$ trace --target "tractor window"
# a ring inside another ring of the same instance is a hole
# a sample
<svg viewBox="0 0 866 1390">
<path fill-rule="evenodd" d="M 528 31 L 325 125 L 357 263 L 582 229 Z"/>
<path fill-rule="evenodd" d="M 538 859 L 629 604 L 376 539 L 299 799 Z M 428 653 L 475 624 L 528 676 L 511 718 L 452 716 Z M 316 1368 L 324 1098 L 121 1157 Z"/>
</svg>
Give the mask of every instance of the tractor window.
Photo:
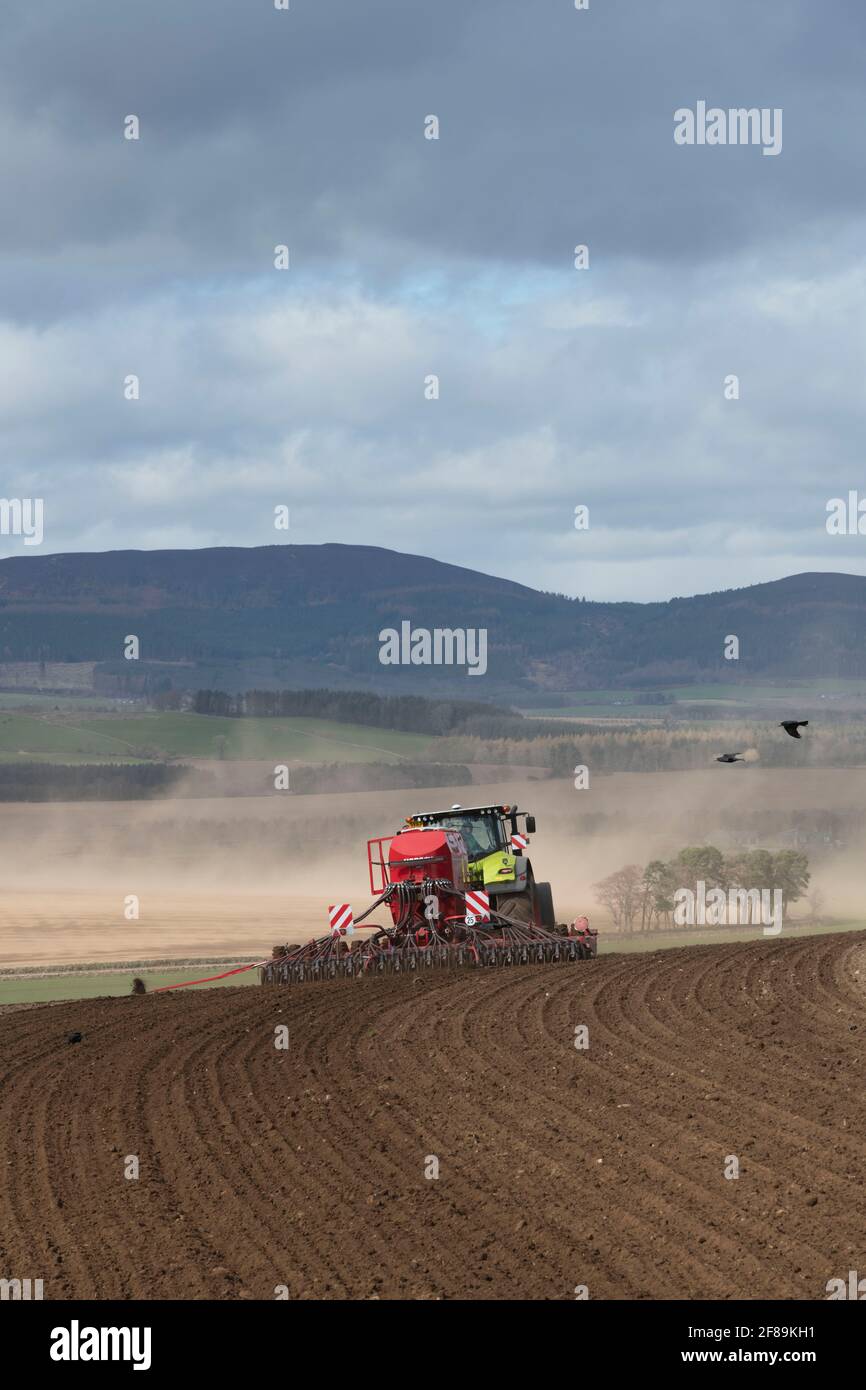
<svg viewBox="0 0 866 1390">
<path fill-rule="evenodd" d="M 470 860 L 483 857 L 503 848 L 505 843 L 500 821 L 496 816 L 463 816 L 456 814 L 443 819 L 441 823 L 444 827 L 460 831 Z"/>
</svg>

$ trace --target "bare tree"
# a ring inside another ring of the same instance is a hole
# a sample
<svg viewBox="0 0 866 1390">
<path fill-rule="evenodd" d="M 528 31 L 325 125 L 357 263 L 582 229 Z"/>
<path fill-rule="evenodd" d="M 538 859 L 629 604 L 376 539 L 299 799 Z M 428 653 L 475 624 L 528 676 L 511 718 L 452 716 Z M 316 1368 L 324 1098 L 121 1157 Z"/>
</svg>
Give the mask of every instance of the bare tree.
<svg viewBox="0 0 866 1390">
<path fill-rule="evenodd" d="M 608 910 L 618 931 L 633 932 L 635 920 L 640 913 L 643 894 L 643 872 L 637 865 L 629 865 L 612 874 L 594 886 L 598 899 Z"/>
<path fill-rule="evenodd" d="M 825 906 L 826 900 L 824 892 L 813 884 L 806 895 L 811 919 L 815 922 L 820 922 L 822 913 Z"/>
</svg>

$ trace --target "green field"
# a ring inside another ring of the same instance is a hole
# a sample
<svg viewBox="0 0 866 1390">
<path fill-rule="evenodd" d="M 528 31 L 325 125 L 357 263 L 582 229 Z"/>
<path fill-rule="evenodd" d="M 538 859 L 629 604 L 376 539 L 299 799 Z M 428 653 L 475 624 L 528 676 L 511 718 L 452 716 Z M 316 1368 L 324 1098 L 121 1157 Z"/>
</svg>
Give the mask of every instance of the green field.
<svg viewBox="0 0 866 1390">
<path fill-rule="evenodd" d="M 150 759 L 276 759 L 287 762 L 395 762 L 420 755 L 431 744 L 431 735 L 393 732 L 372 727 L 305 718 L 224 718 L 173 712 L 154 712 L 113 715 L 102 713 L 89 717 L 83 713 L 0 711 L 0 761 L 31 760 L 60 763 L 126 762 Z"/>
<path fill-rule="evenodd" d="M 707 701 L 742 704 L 778 703 L 789 704 L 806 698 L 811 704 L 822 698 L 832 704 L 842 698 L 849 701 L 866 700 L 866 683 L 861 679 L 824 679 L 775 684 L 733 684 L 722 683 L 669 688 L 667 692 L 673 695 L 678 703 L 698 703 Z"/>
<path fill-rule="evenodd" d="M 0 710 L 11 710 L 34 709 L 50 711 L 58 710 L 63 711 L 71 710 L 80 711 L 101 712 L 107 710 L 122 709 L 129 702 L 119 697 L 108 696 L 97 698 L 91 695 L 43 694 L 29 691 L 25 693 L 8 690 L 0 693 Z"/>
<path fill-rule="evenodd" d="M 127 971 L 88 974 L 84 972 L 36 978 L 0 977 L 0 1005 L 15 1003 L 41 1003 L 54 1001 L 130 995 L 133 978 L 138 975 L 145 981 L 148 991 L 167 985 L 176 984 L 222 973 L 233 967 L 226 965 L 212 965 L 192 968 L 146 971 L 131 966 Z M 206 986 L 190 986 L 191 989 L 214 988 L 225 986 L 246 986 L 258 984 L 259 977 L 256 968 Z"/>
<path fill-rule="evenodd" d="M 807 700 L 812 707 L 821 700 L 831 708 L 841 702 L 852 704 L 858 701 L 866 704 L 866 682 L 861 679 L 829 678 L 772 684 L 728 683 L 724 682 L 656 687 L 651 691 L 623 690 L 587 690 L 570 692 L 570 703 L 562 708 L 526 709 L 522 711 L 528 718 L 598 718 L 603 716 L 651 719 L 675 714 L 680 706 L 711 703 L 726 706 L 738 705 L 752 707 L 763 704 L 788 707 Z M 674 697 L 671 704 L 637 703 L 637 697 L 648 692 Z M 679 713 L 687 714 L 686 708 Z"/>
</svg>

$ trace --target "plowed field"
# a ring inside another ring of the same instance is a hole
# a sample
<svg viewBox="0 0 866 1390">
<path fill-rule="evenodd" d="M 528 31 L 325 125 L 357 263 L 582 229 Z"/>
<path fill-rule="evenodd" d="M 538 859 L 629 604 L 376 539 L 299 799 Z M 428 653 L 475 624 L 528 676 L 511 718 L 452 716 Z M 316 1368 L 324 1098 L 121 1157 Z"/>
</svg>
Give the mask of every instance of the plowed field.
<svg viewBox="0 0 866 1390">
<path fill-rule="evenodd" d="M 582 1284 L 593 1298 L 826 1298 L 826 1281 L 866 1267 L 866 937 L 851 934 L 605 957 L 595 963 L 315 984 L 291 989 L 202 991 L 11 1010 L 0 1017 L 0 1277 L 44 1278 L 46 1298 L 273 1298 L 279 1285 L 293 1298 L 571 1298 Z M 589 1027 L 589 1048 L 574 1047 L 578 1024 Z M 288 1048 L 275 1047 L 277 1026 L 288 1027 Z M 139 1177 L 125 1177 L 130 1155 L 139 1159 Z"/>
</svg>

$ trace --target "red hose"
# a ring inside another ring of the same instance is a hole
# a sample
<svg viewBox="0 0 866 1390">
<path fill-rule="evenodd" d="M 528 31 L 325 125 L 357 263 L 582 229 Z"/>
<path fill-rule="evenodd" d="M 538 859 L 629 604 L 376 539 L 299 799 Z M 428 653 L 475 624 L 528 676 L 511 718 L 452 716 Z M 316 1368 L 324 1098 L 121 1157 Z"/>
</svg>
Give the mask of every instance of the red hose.
<svg viewBox="0 0 866 1390">
<path fill-rule="evenodd" d="M 197 980 L 182 982 L 156 988 L 151 993 L 165 992 L 171 990 L 220 980 L 268 964 L 267 960 L 238 967 L 218 975 Z"/>
</svg>

